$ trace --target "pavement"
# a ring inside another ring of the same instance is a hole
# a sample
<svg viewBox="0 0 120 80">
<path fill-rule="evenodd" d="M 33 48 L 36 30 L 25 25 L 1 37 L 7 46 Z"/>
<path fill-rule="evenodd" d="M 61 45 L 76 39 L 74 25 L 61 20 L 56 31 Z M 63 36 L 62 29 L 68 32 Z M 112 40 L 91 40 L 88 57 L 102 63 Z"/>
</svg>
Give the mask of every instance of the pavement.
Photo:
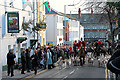
<svg viewBox="0 0 120 80">
<path fill-rule="evenodd" d="M 107 71 L 106 65 L 104 65 L 100 67 L 99 68 L 97 60 L 95 60 L 94 65 L 90 64 L 87 63 L 87 60 L 84 66 L 78 66 L 70 65 L 69 67 L 65 66 L 61 69 L 60 69 L 57 67 L 56 67 L 52 69 L 40 70 L 42 69 L 38 70 L 38 71 L 37 75 L 34 75 L 34 71 L 29 72 L 31 73 L 24 72 L 27 74 L 21 74 L 21 71 L 20 70 L 16 70 L 14 71 L 15 75 L 15 76 L 12 77 L 8 76 L 7 75 L 7 71 L 2 72 L 2 76 L 3 80 L 6 79 L 4 80 L 9 79 L 23 79 L 28 80 L 33 79 L 37 80 L 35 79 L 43 79 L 41 80 L 45 79 L 49 79 L 51 80 L 55 79 L 58 80 L 58 79 L 62 80 L 67 79 L 100 79 L 109 80 L 113 80 L 114 76 L 114 74 L 112 74 L 108 69 Z"/>
</svg>

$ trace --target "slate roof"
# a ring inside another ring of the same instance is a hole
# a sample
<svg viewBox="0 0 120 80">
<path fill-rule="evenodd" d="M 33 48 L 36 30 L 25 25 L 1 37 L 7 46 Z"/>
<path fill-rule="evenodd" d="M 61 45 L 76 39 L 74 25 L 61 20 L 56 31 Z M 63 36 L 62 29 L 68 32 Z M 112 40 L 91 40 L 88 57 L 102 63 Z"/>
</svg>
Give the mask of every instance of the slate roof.
<svg viewBox="0 0 120 80">
<path fill-rule="evenodd" d="M 86 14 L 81 14 L 81 17 L 80 22 L 83 23 L 107 23 L 108 19 L 107 21 L 107 15 L 105 14 L 93 14 L 93 16 L 92 18 L 90 13 L 84 13 Z M 71 14 L 71 16 L 78 19 L 78 14 Z M 69 13 L 68 15 L 70 15 Z"/>
<path fill-rule="evenodd" d="M 79 21 L 79 19 L 72 17 L 68 15 L 61 12 L 59 12 L 55 10 L 51 9 L 51 13 L 49 13 L 47 9 L 45 7 L 45 14 L 56 14 L 63 16 L 65 16 L 70 19 Z"/>
</svg>

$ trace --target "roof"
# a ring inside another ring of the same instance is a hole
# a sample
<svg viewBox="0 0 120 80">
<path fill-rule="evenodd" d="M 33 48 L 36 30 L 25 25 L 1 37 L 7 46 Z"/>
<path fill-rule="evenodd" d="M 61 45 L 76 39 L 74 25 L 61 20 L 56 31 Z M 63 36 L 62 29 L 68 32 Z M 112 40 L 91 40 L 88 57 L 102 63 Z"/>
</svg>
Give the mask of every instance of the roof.
<svg viewBox="0 0 120 80">
<path fill-rule="evenodd" d="M 47 14 L 59 14 L 57 15 L 65 16 L 70 19 L 79 21 L 79 19 L 72 17 L 68 15 L 61 12 L 59 12 L 53 9 L 51 9 L 51 13 L 49 13 L 47 9 L 45 7 L 45 13 Z"/>
<path fill-rule="evenodd" d="M 81 17 L 80 22 L 83 23 L 107 23 L 108 22 L 107 17 L 107 15 L 105 14 L 93 14 L 93 17 L 91 17 L 91 13 L 84 13 L 86 14 L 81 14 Z M 78 14 L 71 14 L 71 16 L 78 19 Z M 68 15 L 70 15 L 69 13 Z"/>
</svg>

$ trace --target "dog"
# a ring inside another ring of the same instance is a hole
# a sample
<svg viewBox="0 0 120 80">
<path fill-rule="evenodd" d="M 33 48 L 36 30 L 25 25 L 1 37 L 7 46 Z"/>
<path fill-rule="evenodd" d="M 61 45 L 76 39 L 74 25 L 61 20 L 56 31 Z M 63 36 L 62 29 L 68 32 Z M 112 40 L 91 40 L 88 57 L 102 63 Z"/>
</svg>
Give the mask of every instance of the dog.
<svg viewBox="0 0 120 80">
<path fill-rule="evenodd" d="M 88 64 L 90 64 L 94 65 L 94 57 L 92 57 L 92 53 L 88 53 L 87 57 L 88 59 Z"/>
<path fill-rule="evenodd" d="M 90 64 L 94 65 L 94 59 L 90 57 L 89 59 L 88 57 L 88 64 Z"/>
<path fill-rule="evenodd" d="M 106 55 L 104 58 L 103 56 L 100 58 L 98 58 L 98 62 L 99 66 L 100 67 L 104 66 L 105 63 L 106 65 L 111 56 L 110 55 Z"/>
<path fill-rule="evenodd" d="M 69 68 L 70 66 L 69 60 L 66 60 L 66 67 Z"/>
<path fill-rule="evenodd" d="M 65 64 L 65 61 L 61 58 L 63 57 L 60 57 L 57 62 L 59 69 L 62 69 L 63 68 L 63 64 Z"/>
</svg>

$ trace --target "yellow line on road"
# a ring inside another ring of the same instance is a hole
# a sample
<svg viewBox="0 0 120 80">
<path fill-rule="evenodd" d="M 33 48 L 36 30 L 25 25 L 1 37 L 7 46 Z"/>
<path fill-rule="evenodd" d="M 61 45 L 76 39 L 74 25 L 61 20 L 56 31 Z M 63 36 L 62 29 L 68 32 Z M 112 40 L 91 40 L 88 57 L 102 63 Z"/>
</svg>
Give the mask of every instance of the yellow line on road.
<svg viewBox="0 0 120 80">
<path fill-rule="evenodd" d="M 106 80 L 107 80 L 107 68 L 105 63 L 105 69 L 106 67 L 105 72 L 105 76 Z"/>
<path fill-rule="evenodd" d="M 109 80 L 110 80 L 110 70 L 108 70 Z"/>
<path fill-rule="evenodd" d="M 49 69 L 44 69 L 46 70 L 41 71 L 35 75 L 36 74 L 33 74 L 25 78 L 24 80 L 29 79 L 33 77 L 42 73 L 48 70 Z"/>
</svg>

